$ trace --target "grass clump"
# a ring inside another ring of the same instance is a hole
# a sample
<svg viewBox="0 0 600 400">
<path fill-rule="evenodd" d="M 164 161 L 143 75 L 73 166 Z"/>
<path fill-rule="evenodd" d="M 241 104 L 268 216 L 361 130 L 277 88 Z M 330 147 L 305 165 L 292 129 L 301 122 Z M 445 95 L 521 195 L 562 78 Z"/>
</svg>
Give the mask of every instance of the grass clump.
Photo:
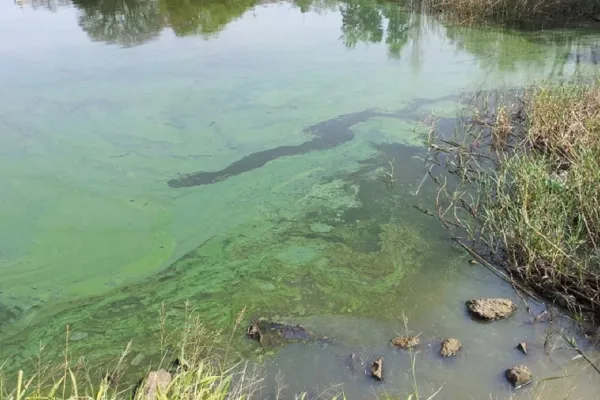
<svg viewBox="0 0 600 400">
<path fill-rule="evenodd" d="M 526 282 L 539 294 L 577 312 L 585 311 L 589 315 L 600 316 L 600 84 L 571 84 L 544 86 L 513 95 L 508 100 L 495 94 L 475 101 L 475 111 L 471 111 L 453 141 L 433 131 L 429 142 L 432 147 L 432 161 L 445 166 L 457 179 L 449 180 L 440 175 L 433 177 L 441 185 L 438 200 L 439 214 L 445 224 L 487 260 L 502 265 L 510 275 Z"/>
<path fill-rule="evenodd" d="M 600 11 L 600 2 L 596 0 L 423 0 L 422 5 L 431 10 L 448 14 L 452 18 L 464 23 L 471 23 L 492 22 L 513 25 L 526 25 L 533 24 L 537 25 L 546 23 L 595 18 Z"/>
<path fill-rule="evenodd" d="M 337 384 L 318 394 L 298 393 L 288 393 L 281 376 L 275 377 L 274 386 L 265 393 L 266 377 L 259 363 L 246 360 L 234 350 L 233 343 L 236 336 L 246 334 L 238 329 L 244 318 L 245 309 L 238 316 L 231 334 L 208 330 L 186 303 L 184 323 L 174 328 L 167 325 L 167 314 L 163 304 L 159 316 L 160 334 L 156 339 L 156 348 L 160 349 L 160 359 L 150 361 L 145 369 L 131 368 L 132 342 L 128 345 L 115 362 L 93 367 L 83 358 L 73 359 L 69 347 L 69 327 L 67 327 L 63 361 L 55 363 L 43 361 L 43 348 L 33 364 L 34 373 L 28 376 L 22 369 L 15 374 L 5 374 L 4 365 L 0 364 L 0 400 L 244 400 L 268 398 L 274 399 L 291 398 L 298 400 L 312 399 L 329 400 L 345 400 L 346 396 Z M 405 400 L 426 400 L 419 395 L 416 377 L 416 353 L 412 358 L 413 389 L 408 396 L 392 397 L 384 391 L 374 398 Z M 443 388 L 439 388 L 435 393 L 426 398 L 433 400 Z"/>
<path fill-rule="evenodd" d="M 239 315 L 229 342 L 221 333 L 208 330 L 191 311 L 186 311 L 185 323 L 174 330 L 166 325 L 166 314 L 163 306 L 160 315 L 160 337 L 155 342 L 161 353 L 160 359 L 149 362 L 146 368 L 132 368 L 130 361 L 132 343 L 129 343 L 118 359 L 114 362 L 92 367 L 84 357 L 73 359 L 69 349 L 69 331 L 67 326 L 67 340 L 64 352 L 64 360 L 59 363 L 45 362 L 41 351 L 32 368 L 34 372 L 28 376 L 22 369 L 15 376 L 8 374 L 0 367 L 0 400 L 78 400 L 82 399 L 97 400 L 244 400 L 254 397 L 261 387 L 264 379 L 258 369 L 249 367 L 249 363 L 243 361 L 242 357 L 231 350 L 231 339 L 242 321 L 243 312 Z M 161 374 L 160 384 L 148 379 L 150 370 Z"/>
</svg>

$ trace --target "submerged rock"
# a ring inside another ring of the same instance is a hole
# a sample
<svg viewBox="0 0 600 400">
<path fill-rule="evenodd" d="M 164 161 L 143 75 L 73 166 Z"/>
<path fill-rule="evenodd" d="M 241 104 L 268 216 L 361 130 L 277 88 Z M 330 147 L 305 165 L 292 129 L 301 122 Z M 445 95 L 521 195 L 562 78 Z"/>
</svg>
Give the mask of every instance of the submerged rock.
<svg viewBox="0 0 600 400">
<path fill-rule="evenodd" d="M 256 340 L 263 346 L 277 346 L 292 342 L 311 341 L 317 340 L 313 334 L 305 328 L 300 325 L 296 325 L 271 321 L 264 318 L 259 318 L 250 325 L 247 330 L 247 336 L 252 339 Z M 327 338 L 319 338 L 323 339 Z"/>
<path fill-rule="evenodd" d="M 453 338 L 450 338 L 446 339 L 442 342 L 440 351 L 440 355 L 444 357 L 450 357 L 456 355 L 462 346 L 461 342 L 457 339 Z"/>
<path fill-rule="evenodd" d="M 83 340 L 87 338 L 88 337 L 88 333 L 84 332 L 74 332 L 70 334 L 69 340 L 73 342 Z"/>
<path fill-rule="evenodd" d="M 391 342 L 393 346 L 402 348 L 407 349 L 417 346 L 420 342 L 420 340 L 419 336 L 405 336 L 403 337 L 398 337 L 394 338 Z"/>
<path fill-rule="evenodd" d="M 383 358 L 380 358 L 372 362 L 371 367 L 371 374 L 374 378 L 378 380 L 382 380 L 383 364 Z"/>
<path fill-rule="evenodd" d="M 356 380 L 365 374 L 365 369 L 362 358 L 356 353 L 351 353 L 344 357 L 342 361 L 342 366 L 344 373 L 348 375 L 352 380 Z"/>
<path fill-rule="evenodd" d="M 133 359 L 131 362 L 131 365 L 134 366 L 139 366 L 142 362 L 144 360 L 145 356 L 143 353 L 138 353 Z"/>
<path fill-rule="evenodd" d="M 523 365 L 519 365 L 506 370 L 505 374 L 508 381 L 512 383 L 515 388 L 519 388 L 530 383 L 532 379 L 532 374 L 530 370 L 527 366 Z"/>
<path fill-rule="evenodd" d="M 348 370 L 349 372 L 354 373 L 360 370 L 362 365 L 362 361 L 360 357 L 360 356 L 355 353 L 350 353 L 344 360 L 344 368 Z"/>
<path fill-rule="evenodd" d="M 156 399 L 158 392 L 165 393 L 168 387 L 172 380 L 172 377 L 170 373 L 163 369 L 157 371 L 153 371 L 149 373 L 143 385 L 144 395 L 144 400 L 152 400 Z"/>
<path fill-rule="evenodd" d="M 495 320 L 505 318 L 511 315 L 516 309 L 516 307 L 512 301 L 508 299 L 498 298 L 484 298 L 480 299 L 473 299 L 466 302 L 468 308 L 472 315 L 483 320 Z"/>
</svg>

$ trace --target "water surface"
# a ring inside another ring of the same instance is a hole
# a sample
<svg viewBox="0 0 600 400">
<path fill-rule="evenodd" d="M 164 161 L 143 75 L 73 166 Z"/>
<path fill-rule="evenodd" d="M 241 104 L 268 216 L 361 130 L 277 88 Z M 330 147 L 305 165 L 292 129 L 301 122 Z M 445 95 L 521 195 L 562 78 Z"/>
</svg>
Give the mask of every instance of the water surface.
<svg viewBox="0 0 600 400">
<path fill-rule="evenodd" d="M 280 369 L 289 379 L 290 391 L 321 389 L 342 382 L 350 395 L 369 396 L 375 389 L 405 394 L 410 381 L 410 356 L 390 349 L 387 341 L 403 328 L 399 318 L 404 310 L 411 329 L 428 338 L 418 356 L 418 377 L 425 394 L 444 384 L 444 398 L 503 398 L 511 394 L 500 373 L 523 358 L 513 348 L 519 340 L 544 343 L 546 325 L 533 325 L 517 294 L 481 268 L 471 266 L 434 219 L 415 210 L 415 205 L 431 210 L 435 189 L 428 181 L 414 196 L 424 174 L 422 132 L 416 122 L 433 111 L 452 118 L 459 94 L 595 73 L 595 34 L 580 30 L 521 32 L 455 27 L 391 3 L 319 1 L 259 3 L 252 1 L 77 1 L 0 4 L 0 176 L 2 180 L 0 244 L 0 316 L 2 355 L 14 355 L 13 366 L 36 353 L 39 344 L 62 341 L 67 323 L 73 331 L 73 351 L 101 361 L 116 355 L 128 340 L 134 339 L 134 357 L 141 353 L 149 361 L 158 352 L 152 348 L 158 311 L 164 302 L 174 321 L 181 316 L 187 299 L 210 327 L 229 329 L 240 309 L 246 307 L 249 316 L 266 315 L 299 322 L 336 339 L 330 346 L 292 345 L 266 359 L 270 378 Z M 579 397 L 596 398 L 596 382 L 566 348 L 549 358 L 539 345 L 528 361 L 538 378 L 575 373 Z M 465 316 L 463 301 L 472 296 L 504 295 L 519 302 L 521 311 L 514 319 L 491 325 L 476 324 Z M 383 353 L 389 377 L 378 387 L 364 376 L 347 376 L 338 362 L 353 351 L 366 359 Z M 436 358 L 438 339 L 457 335 L 466 346 L 459 359 L 448 362 Z M 250 352 L 256 349 L 239 335 L 238 346 Z M 543 398 L 563 398 L 565 394 L 557 390 Z M 395 183 L 384 180 L 393 165 Z M 444 119 L 444 129 L 451 130 L 452 120 Z"/>
</svg>

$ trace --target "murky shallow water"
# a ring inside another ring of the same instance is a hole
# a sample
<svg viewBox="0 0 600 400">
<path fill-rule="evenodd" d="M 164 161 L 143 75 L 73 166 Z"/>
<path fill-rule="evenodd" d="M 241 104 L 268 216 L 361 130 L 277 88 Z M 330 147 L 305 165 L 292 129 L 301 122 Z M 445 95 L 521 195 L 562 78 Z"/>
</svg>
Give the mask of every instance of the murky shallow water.
<svg viewBox="0 0 600 400">
<path fill-rule="evenodd" d="M 290 393 L 308 389 L 317 393 L 338 382 L 351 397 L 367 397 L 380 390 L 407 394 L 412 380 L 409 355 L 388 348 L 389 339 L 404 328 L 399 316 L 405 311 L 411 331 L 422 332 L 424 343 L 417 357 L 417 378 L 425 395 L 444 385 L 440 398 L 504 398 L 511 394 L 500 374 L 507 367 L 526 360 L 538 378 L 576 373 L 574 398 L 597 399 L 598 381 L 568 349 L 556 349 L 549 358 L 543 349 L 547 324 L 534 325 L 514 291 L 482 268 L 469 265 L 464 254 L 453 247 L 435 219 L 415 211 L 414 204 L 430 209 L 434 188 L 428 183 L 414 196 L 424 172 L 417 119 L 433 110 L 452 116 L 459 93 L 593 73 L 596 35 L 584 31 L 508 32 L 453 27 L 424 16 L 409 13 L 394 5 L 367 1 L 257 4 L 251 1 L 202 2 L 148 1 L 101 2 L 88 0 L 71 3 L 0 4 L 0 166 L 1 188 L 0 269 L 1 356 L 16 355 L 8 366 L 36 353 L 39 343 L 61 342 L 66 324 L 72 326 L 72 350 L 100 361 L 115 356 L 129 339 L 135 340 L 132 358 L 142 354 L 149 360 L 158 352 L 147 347 L 156 337 L 157 315 L 163 301 L 176 322 L 187 299 L 210 327 L 229 328 L 242 307 L 251 315 L 266 315 L 298 322 L 335 339 L 330 345 L 290 345 L 266 360 L 270 378 L 282 370 Z M 469 297 L 503 295 L 518 301 L 521 310 L 514 319 L 494 324 L 477 324 L 465 316 L 463 301 Z M 364 357 L 385 356 L 386 382 L 378 386 L 362 375 L 347 374 L 341 362 L 351 351 Z M 439 338 L 460 337 L 465 349 L 456 360 L 442 361 L 436 357 Z M 199 171 L 225 171 L 202 181 L 202 186 L 167 184 L 182 182 Z M 547 399 L 564 398 L 565 380 L 549 381 Z M 525 360 L 513 347 L 523 339 L 531 343 L 531 355 Z M 391 188 L 382 180 L 392 161 L 397 180 Z M 369 108 L 392 114 L 402 110 L 401 117 L 364 114 Z M 343 114 L 359 117 L 345 124 L 334 118 Z M 249 352 L 256 349 L 240 336 L 239 346 Z M 336 139 L 305 146 L 317 137 Z"/>
</svg>

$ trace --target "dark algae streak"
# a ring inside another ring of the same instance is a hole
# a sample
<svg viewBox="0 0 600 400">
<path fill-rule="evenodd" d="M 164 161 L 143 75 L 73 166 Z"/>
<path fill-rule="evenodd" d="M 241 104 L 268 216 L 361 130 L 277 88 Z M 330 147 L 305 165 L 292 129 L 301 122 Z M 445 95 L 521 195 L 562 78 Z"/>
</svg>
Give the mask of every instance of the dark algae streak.
<svg viewBox="0 0 600 400">
<path fill-rule="evenodd" d="M 360 112 L 342 115 L 307 128 L 304 130 L 315 135 L 313 139 L 298 145 L 282 146 L 253 153 L 231 164 L 222 170 L 211 172 L 202 171 L 184 175 L 176 179 L 172 179 L 168 183 L 171 188 L 179 188 L 206 185 L 222 181 L 228 178 L 263 166 L 269 162 L 281 157 L 299 155 L 310 152 L 334 148 L 354 138 L 354 132 L 349 128 L 356 124 L 367 120 L 379 114 L 371 110 L 366 110 Z"/>
<path fill-rule="evenodd" d="M 445 99 L 445 98 L 432 100 L 418 99 L 410 103 L 402 110 L 395 112 L 379 112 L 371 109 L 353 113 L 341 115 L 335 118 L 318 123 L 304 129 L 305 132 L 312 133 L 315 137 L 311 140 L 298 145 L 282 146 L 253 153 L 231 164 L 222 170 L 214 171 L 201 171 L 183 175 L 168 181 L 168 185 L 173 188 L 180 188 L 207 185 L 219 182 L 231 177 L 259 168 L 280 157 L 299 155 L 314 151 L 326 150 L 336 147 L 353 139 L 355 134 L 350 128 L 355 125 L 366 121 L 371 118 L 378 117 L 386 117 L 410 120 L 418 118 L 417 109 L 424 104 Z"/>
</svg>

